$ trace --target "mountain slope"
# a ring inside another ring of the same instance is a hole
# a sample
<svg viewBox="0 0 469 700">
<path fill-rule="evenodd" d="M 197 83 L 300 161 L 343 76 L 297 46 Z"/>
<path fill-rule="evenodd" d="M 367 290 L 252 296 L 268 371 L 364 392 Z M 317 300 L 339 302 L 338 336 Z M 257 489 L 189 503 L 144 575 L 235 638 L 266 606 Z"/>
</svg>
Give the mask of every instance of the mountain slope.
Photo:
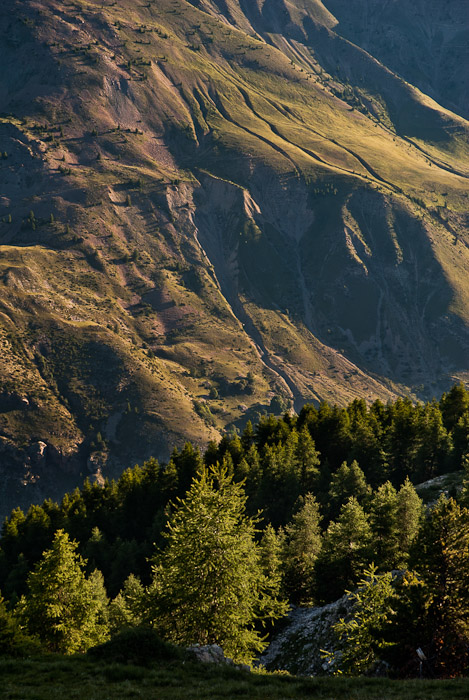
<svg viewBox="0 0 469 700">
<path fill-rule="evenodd" d="M 388 61 L 390 52 L 375 42 L 371 18 L 365 34 L 345 2 L 263 0 L 160 0 L 137 5 L 129 0 L 102 1 L 6 0 L 2 6 L 4 74 L 0 88 L 2 111 L 0 118 L 0 308 L 2 341 L 1 423 L 4 507 L 65 489 L 87 474 L 117 474 L 122 467 L 153 454 L 166 459 L 171 446 L 187 438 L 202 445 L 228 425 L 256 416 L 276 396 L 276 407 L 324 399 L 343 403 L 357 396 L 386 399 L 405 393 L 428 397 L 445 389 L 456 378 L 468 378 L 469 283 L 468 220 L 468 123 L 462 87 L 445 94 L 442 80 L 407 82 L 407 59 Z M 455 37 L 462 30 L 457 11 L 448 17 Z"/>
</svg>

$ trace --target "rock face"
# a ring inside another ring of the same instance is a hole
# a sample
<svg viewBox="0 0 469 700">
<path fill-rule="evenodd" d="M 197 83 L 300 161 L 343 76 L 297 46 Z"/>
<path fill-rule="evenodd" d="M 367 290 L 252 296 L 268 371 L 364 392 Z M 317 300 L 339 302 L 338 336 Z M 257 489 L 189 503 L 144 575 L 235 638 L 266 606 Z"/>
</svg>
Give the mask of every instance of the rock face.
<svg viewBox="0 0 469 700">
<path fill-rule="evenodd" d="M 236 667 L 241 670 L 249 671 L 250 669 L 248 665 L 242 664 L 235 664 L 233 660 L 225 656 L 222 648 L 219 645 L 214 644 L 210 645 L 194 645 L 188 648 L 187 650 L 190 656 L 200 663 L 224 664 Z"/>
<path fill-rule="evenodd" d="M 452 86 L 445 76 L 461 55 L 461 34 L 467 27 L 466 0 L 453 0 L 450 9 L 440 3 L 399 0 L 399 8 L 369 0 L 304 0 L 300 3 L 253 0 L 156 0 L 136 6 L 132 0 L 64 5 L 56 0 L 5 0 L 0 7 L 2 72 L 0 80 L 0 433 L 15 450 L 24 471 L 23 445 L 47 443 L 40 482 L 63 484 L 53 473 L 57 460 L 78 484 L 89 471 L 98 474 L 93 455 L 100 451 L 99 479 L 153 455 L 163 459 L 187 439 L 202 446 L 228 428 L 255 418 L 278 396 L 291 407 L 325 399 L 343 404 L 357 397 L 386 400 L 405 394 L 428 399 L 469 376 L 469 295 L 467 75 Z M 19 503 L 9 475 L 16 462 L 7 456 L 0 464 L 5 504 Z"/>
<path fill-rule="evenodd" d="M 321 607 L 303 608 L 294 608 L 289 615 L 284 628 L 274 637 L 269 646 L 260 658 L 260 663 L 269 670 L 286 670 L 292 674 L 309 676 L 322 675 L 334 672 L 334 666 L 324 658 L 323 651 L 334 652 L 336 641 L 331 627 L 342 618 L 351 612 L 352 606 L 349 598 L 345 595 L 337 601 Z"/>
</svg>

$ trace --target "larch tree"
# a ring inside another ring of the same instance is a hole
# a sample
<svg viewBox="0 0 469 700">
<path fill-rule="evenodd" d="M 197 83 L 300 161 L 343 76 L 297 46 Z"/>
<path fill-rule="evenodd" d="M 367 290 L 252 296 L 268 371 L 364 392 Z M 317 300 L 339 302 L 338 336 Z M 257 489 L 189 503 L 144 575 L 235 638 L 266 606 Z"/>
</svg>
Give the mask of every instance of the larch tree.
<svg viewBox="0 0 469 700">
<path fill-rule="evenodd" d="M 416 549 L 416 570 L 426 584 L 430 597 L 428 616 L 433 638 L 429 642 L 429 653 L 434 659 L 434 665 L 439 675 L 446 676 L 460 675 L 466 673 L 469 666 L 469 510 L 442 495 L 432 510 L 429 517 L 425 522 L 418 537 Z"/>
<path fill-rule="evenodd" d="M 343 594 L 345 589 L 353 587 L 357 582 L 365 566 L 370 560 L 372 533 L 367 516 L 356 498 L 352 496 L 342 508 L 338 519 L 330 524 L 323 538 L 323 544 L 316 563 L 316 582 L 319 598 L 325 601 L 331 601 Z"/>
<path fill-rule="evenodd" d="M 399 554 L 398 493 L 388 480 L 378 488 L 373 494 L 370 507 L 370 522 L 373 534 L 374 561 L 378 566 L 381 571 L 387 571 L 396 568 L 400 559 Z"/>
<path fill-rule="evenodd" d="M 89 578 L 85 577 L 84 568 L 86 563 L 76 551 L 78 545 L 62 530 L 57 530 L 51 548 L 44 552 L 43 556 L 28 576 L 28 594 L 20 599 L 17 608 L 18 617 L 27 632 L 40 640 L 44 647 L 51 651 L 69 654 L 85 651 L 90 647 L 106 641 L 109 635 L 106 619 L 107 597 L 103 586 L 102 575 L 98 572 L 93 572 Z"/>
<path fill-rule="evenodd" d="M 356 498 L 359 503 L 363 503 L 371 494 L 371 489 L 367 482 L 365 475 L 355 460 L 349 465 L 344 461 L 339 468 L 332 476 L 329 492 L 330 506 L 330 517 L 333 519 L 337 518 L 341 508 L 352 496 Z"/>
<path fill-rule="evenodd" d="M 218 464 L 208 469 L 203 466 L 195 478 L 185 498 L 178 500 L 169 520 L 166 534 L 167 546 L 157 558 L 153 570 L 153 581 L 148 590 L 151 623 L 166 639 L 181 645 L 215 643 L 221 645 L 227 655 L 238 661 L 249 661 L 266 646 L 258 627 L 261 622 L 273 619 L 286 613 L 286 604 L 279 600 L 262 569 L 260 547 L 255 543 L 256 520 L 245 515 L 246 497 L 241 484 L 236 483 L 224 467 Z"/>
<path fill-rule="evenodd" d="M 321 535 L 319 506 L 314 496 L 308 492 L 305 497 L 301 507 L 293 516 L 292 521 L 286 526 L 283 550 L 284 572 L 284 585 L 291 601 L 297 604 L 311 603 L 314 598 L 315 584 L 315 565 L 321 546 Z"/>
<path fill-rule="evenodd" d="M 397 597 L 392 582 L 392 573 L 388 572 L 382 575 L 378 575 L 376 566 L 372 564 L 363 571 L 363 578 L 359 583 L 357 589 L 352 592 L 348 591 L 349 597 L 353 604 L 352 612 L 347 619 L 342 618 L 332 626 L 333 632 L 337 635 L 339 642 L 338 649 L 339 653 L 327 653 L 328 660 L 336 662 L 336 673 L 344 673 L 348 675 L 358 675 L 366 673 L 373 669 L 374 664 L 381 659 L 384 651 L 394 643 L 387 641 L 387 633 L 392 623 L 392 618 L 394 614 L 393 605 Z"/>
<path fill-rule="evenodd" d="M 410 549 L 418 534 L 421 524 L 423 516 L 424 508 L 422 500 L 418 495 L 413 485 L 407 477 L 397 494 L 397 517 L 400 557 L 401 559 L 400 566 L 407 562 Z"/>
</svg>

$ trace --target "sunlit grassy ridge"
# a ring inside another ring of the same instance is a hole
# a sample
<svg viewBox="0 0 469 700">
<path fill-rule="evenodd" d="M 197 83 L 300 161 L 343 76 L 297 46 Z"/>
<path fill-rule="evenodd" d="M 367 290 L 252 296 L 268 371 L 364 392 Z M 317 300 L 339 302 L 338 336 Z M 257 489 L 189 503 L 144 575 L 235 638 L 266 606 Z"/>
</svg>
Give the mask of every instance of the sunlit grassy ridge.
<svg viewBox="0 0 469 700">
<path fill-rule="evenodd" d="M 325 398 L 343 403 L 357 396 L 390 398 L 403 392 L 427 397 L 442 391 L 454 377 L 467 378 L 467 334 L 469 307 L 467 227 L 468 123 L 387 68 L 344 33 L 332 4 L 310 0 L 289 5 L 283 16 L 272 4 L 175 0 L 149 2 L 77 0 L 73 2 L 8 0 L 2 7 L 5 105 L 0 121 L 1 236 L 0 299 L 4 337 L 1 363 L 6 395 L 0 426 L 9 446 L 40 439 L 62 451 L 61 464 L 78 454 L 71 473 L 117 472 L 129 462 L 155 454 L 166 457 L 169 445 L 185 438 L 204 444 L 218 430 L 260 413 L 276 393 L 296 403 Z M 25 454 L 19 452 L 14 480 L 25 478 Z M 239 393 L 234 384 L 252 375 L 252 393 Z M 212 386 L 221 395 L 218 404 L 209 398 Z M 106 444 L 96 451 L 98 433 Z"/>
</svg>

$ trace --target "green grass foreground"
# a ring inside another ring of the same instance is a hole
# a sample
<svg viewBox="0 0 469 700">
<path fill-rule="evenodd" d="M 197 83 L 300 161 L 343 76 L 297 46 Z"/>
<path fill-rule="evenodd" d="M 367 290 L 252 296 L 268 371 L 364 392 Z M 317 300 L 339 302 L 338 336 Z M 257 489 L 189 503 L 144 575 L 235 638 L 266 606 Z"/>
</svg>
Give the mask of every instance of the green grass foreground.
<svg viewBox="0 0 469 700">
<path fill-rule="evenodd" d="M 323 700 L 456 700 L 469 697 L 469 679 L 441 681 L 431 680 L 394 681 L 386 679 L 340 678 L 300 678 L 284 675 L 249 673 L 228 667 L 218 667 L 201 664 L 173 662 L 150 667 L 118 664 L 104 664 L 85 657 L 65 658 L 57 655 L 26 660 L 0 660 L 0 698 L 11 700 L 52 700 L 56 699 L 117 700 L 131 698 L 158 700 L 218 700 L 241 697 L 263 700 L 286 700 L 292 698 L 319 698 Z"/>
</svg>

